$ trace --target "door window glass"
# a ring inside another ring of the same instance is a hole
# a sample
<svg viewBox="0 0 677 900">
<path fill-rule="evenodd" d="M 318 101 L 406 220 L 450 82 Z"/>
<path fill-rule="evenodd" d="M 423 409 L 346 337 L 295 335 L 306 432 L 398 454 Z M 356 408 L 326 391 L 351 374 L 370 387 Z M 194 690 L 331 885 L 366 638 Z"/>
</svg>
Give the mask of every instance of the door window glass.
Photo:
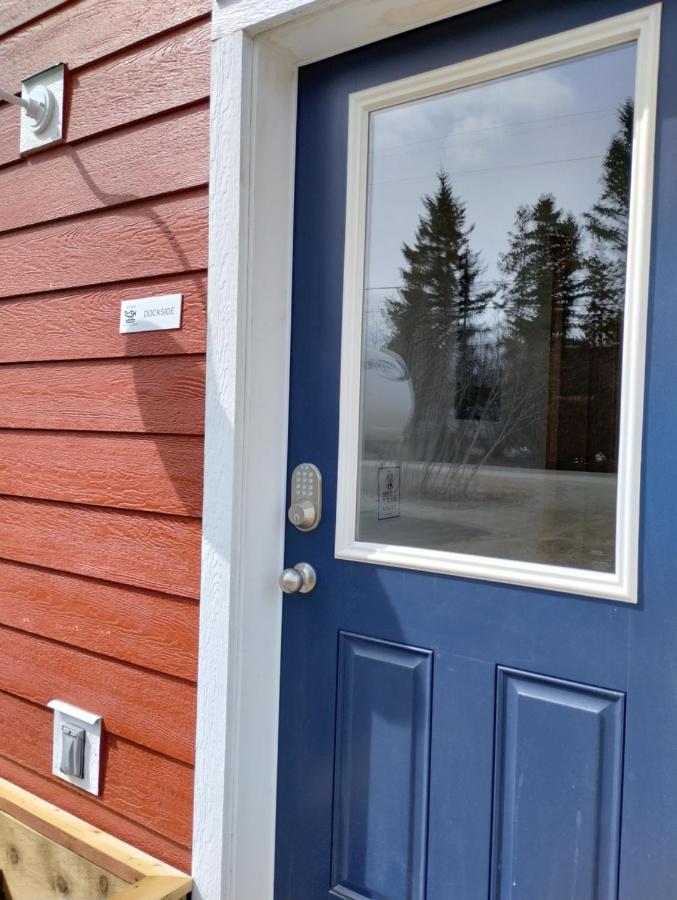
<svg viewBox="0 0 677 900">
<path fill-rule="evenodd" d="M 621 363 L 628 229 L 636 45 L 631 43 L 568 61 L 370 113 L 364 296 L 357 541 L 414 547 L 614 572 Z"/>
</svg>

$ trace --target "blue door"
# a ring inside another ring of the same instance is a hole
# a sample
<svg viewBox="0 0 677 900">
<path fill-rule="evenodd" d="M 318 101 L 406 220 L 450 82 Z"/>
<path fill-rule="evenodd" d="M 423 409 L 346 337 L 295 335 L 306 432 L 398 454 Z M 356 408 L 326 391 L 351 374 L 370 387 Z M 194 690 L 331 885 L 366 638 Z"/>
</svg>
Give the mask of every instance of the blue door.
<svg viewBox="0 0 677 900">
<path fill-rule="evenodd" d="M 640 8 L 632 0 L 505 1 L 304 68 L 300 71 L 297 156 L 286 566 L 304 565 L 284 576 L 276 883 L 276 900 L 666 900 L 677 897 L 677 451 L 677 294 L 677 0 Z"/>
</svg>

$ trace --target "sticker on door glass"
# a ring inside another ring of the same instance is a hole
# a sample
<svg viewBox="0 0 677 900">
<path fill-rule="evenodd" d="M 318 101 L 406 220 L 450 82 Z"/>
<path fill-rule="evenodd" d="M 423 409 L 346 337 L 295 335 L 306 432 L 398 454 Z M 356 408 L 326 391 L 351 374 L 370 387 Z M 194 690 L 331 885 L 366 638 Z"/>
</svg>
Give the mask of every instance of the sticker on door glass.
<svg viewBox="0 0 677 900">
<path fill-rule="evenodd" d="M 399 517 L 400 513 L 400 466 L 396 467 L 381 467 L 378 471 L 378 494 L 379 498 L 378 511 L 378 520 Z"/>
</svg>

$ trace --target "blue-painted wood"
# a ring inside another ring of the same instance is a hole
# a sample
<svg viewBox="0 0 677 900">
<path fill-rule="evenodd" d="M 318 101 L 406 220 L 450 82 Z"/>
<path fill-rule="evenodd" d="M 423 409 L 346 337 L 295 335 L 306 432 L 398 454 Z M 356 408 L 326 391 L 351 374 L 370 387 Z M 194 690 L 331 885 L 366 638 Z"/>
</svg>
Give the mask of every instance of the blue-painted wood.
<svg viewBox="0 0 677 900">
<path fill-rule="evenodd" d="M 432 652 L 341 632 L 339 654 L 331 893 L 342 900 L 385 897 L 395 900 L 424 900 L 425 890 L 431 724 Z"/>
<path fill-rule="evenodd" d="M 288 527 L 286 565 L 306 559 L 317 567 L 320 581 L 313 594 L 284 597 L 277 840 L 276 900 L 326 900 L 334 884 L 332 872 L 347 876 L 334 846 L 336 726 L 347 714 L 336 702 L 347 674 L 339 668 L 339 632 L 434 652 L 426 900 L 487 900 L 491 892 L 496 681 L 498 666 L 592 687 L 608 694 L 609 727 L 615 735 L 620 705 L 609 698 L 626 695 L 618 900 L 665 900 L 677 896 L 677 557 L 677 406 L 673 398 L 677 375 L 677 31 L 677 0 L 663 2 L 646 411 L 644 433 L 640 589 L 638 608 L 522 588 L 335 560 L 333 554 L 338 425 L 339 367 L 345 203 L 347 100 L 350 92 L 510 46 L 636 8 L 637 0 L 569 0 L 564 4 L 530 0 L 507 1 L 307 67 L 300 72 L 289 456 L 290 468 L 307 459 L 319 465 L 325 480 L 323 520 L 317 531 L 302 534 Z M 546 761 L 552 758 L 553 778 L 545 805 L 571 802 L 562 782 L 566 759 L 557 744 L 571 746 L 588 761 L 596 740 L 606 761 L 615 759 L 605 735 L 606 718 L 581 712 L 585 689 L 567 686 L 562 708 L 539 699 L 528 725 L 511 723 L 513 739 L 546 779 Z M 369 854 L 379 836 L 370 832 L 371 844 L 349 851 L 371 873 Z M 612 869 L 614 822 L 600 826 L 609 849 L 600 854 Z M 546 817 L 565 853 L 571 858 L 571 834 Z M 363 718 L 372 702 L 376 717 L 378 696 L 360 698 Z M 529 861 L 519 855 L 519 872 L 527 871 Z M 587 720 L 605 723 L 600 734 Z M 496 770 L 504 794 L 509 784 Z M 523 683 L 503 676 L 511 688 Z M 571 734 L 561 725 L 571 716 Z M 548 897 L 533 892 L 513 897 Z M 393 786 L 403 796 L 405 781 Z"/>
<path fill-rule="evenodd" d="M 492 866 L 492 900 L 612 900 L 617 896 L 618 853 L 621 798 L 624 715 L 624 694 L 540 676 L 499 668 L 497 691 L 494 839 Z"/>
</svg>

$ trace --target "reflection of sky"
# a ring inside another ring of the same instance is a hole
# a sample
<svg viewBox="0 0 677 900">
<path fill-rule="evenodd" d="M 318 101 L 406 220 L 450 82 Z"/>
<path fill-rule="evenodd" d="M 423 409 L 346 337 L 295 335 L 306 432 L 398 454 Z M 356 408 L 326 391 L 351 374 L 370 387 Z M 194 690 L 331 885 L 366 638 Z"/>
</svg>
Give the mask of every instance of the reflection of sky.
<svg viewBox="0 0 677 900">
<path fill-rule="evenodd" d="M 467 224 L 475 223 L 471 246 L 480 252 L 484 270 L 482 281 L 494 281 L 498 276 L 498 255 L 507 249 L 507 239 L 518 205 L 534 203 L 542 193 L 553 193 L 559 206 L 578 215 L 589 209 L 599 196 L 602 158 L 617 127 L 617 110 L 626 98 L 634 95 L 635 44 L 627 45 L 496 81 L 375 112 L 371 115 L 368 246 L 366 272 L 368 306 L 378 307 L 400 282 L 402 242 L 413 243 L 424 194 L 434 193 L 440 168 L 449 172 L 454 193 L 467 203 Z"/>
</svg>

